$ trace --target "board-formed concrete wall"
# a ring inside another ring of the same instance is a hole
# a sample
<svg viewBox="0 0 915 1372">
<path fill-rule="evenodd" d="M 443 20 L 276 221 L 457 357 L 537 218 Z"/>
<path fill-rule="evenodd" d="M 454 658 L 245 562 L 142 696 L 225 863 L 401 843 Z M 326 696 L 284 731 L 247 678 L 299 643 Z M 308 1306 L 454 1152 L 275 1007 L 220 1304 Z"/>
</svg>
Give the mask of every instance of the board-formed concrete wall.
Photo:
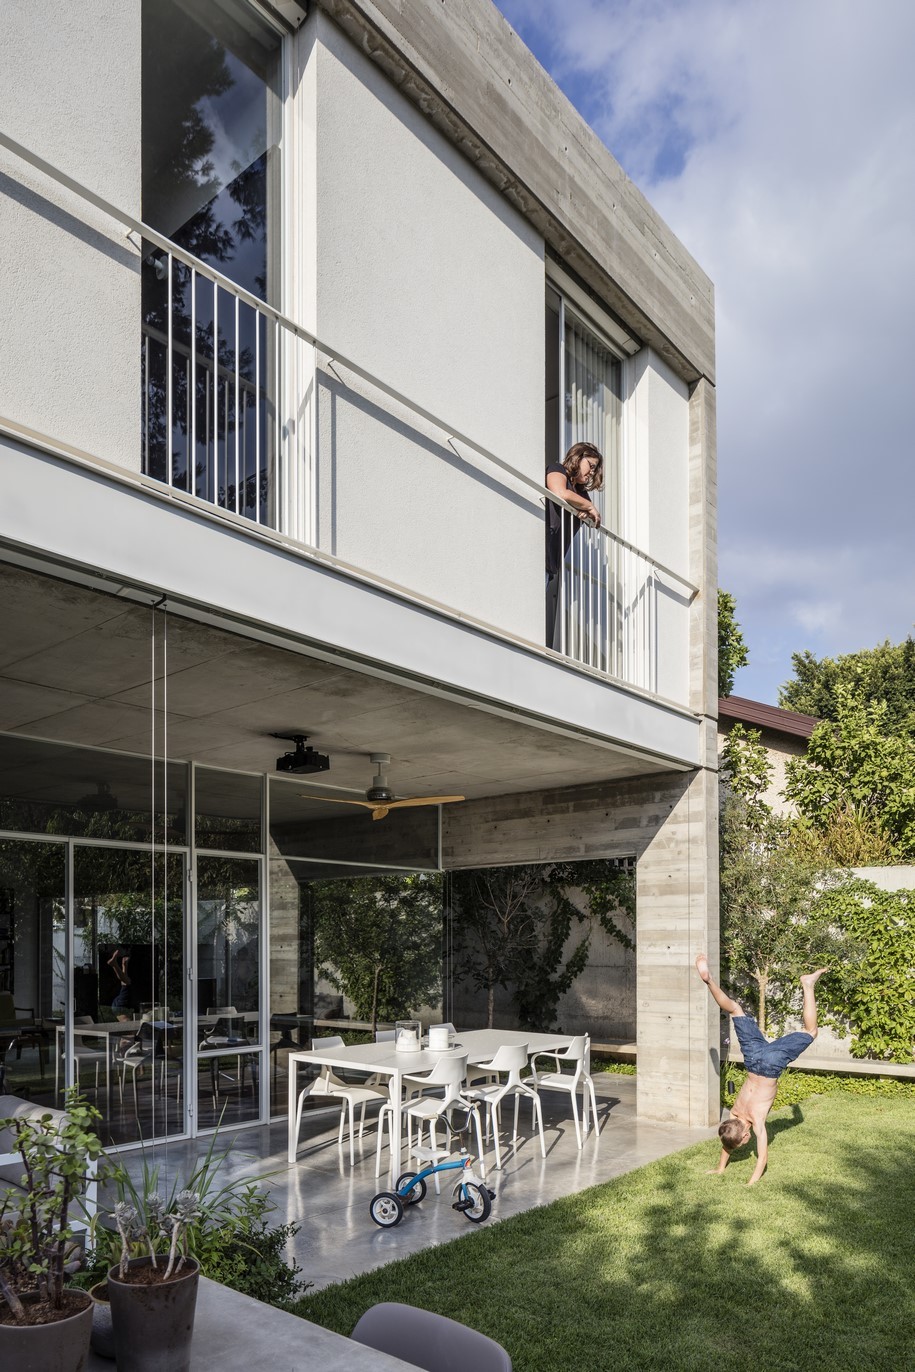
<svg viewBox="0 0 915 1372">
<path fill-rule="evenodd" d="M 119 465 L 138 471 L 140 463 L 140 255 L 122 227 L 4 150 L 0 153 L 0 416 Z M 10 0 L 3 5 L 0 47 L 0 130 L 128 213 L 140 217 L 140 4 L 111 5 L 110 0 L 84 0 L 64 8 L 50 0 Z"/>
</svg>

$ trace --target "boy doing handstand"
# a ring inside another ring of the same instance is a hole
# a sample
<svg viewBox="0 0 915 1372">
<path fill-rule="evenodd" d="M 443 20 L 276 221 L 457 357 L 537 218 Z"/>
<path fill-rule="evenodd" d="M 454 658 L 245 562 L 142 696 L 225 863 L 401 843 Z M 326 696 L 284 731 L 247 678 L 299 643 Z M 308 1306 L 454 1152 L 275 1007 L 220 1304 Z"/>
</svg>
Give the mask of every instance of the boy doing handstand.
<svg viewBox="0 0 915 1372">
<path fill-rule="evenodd" d="M 731 1015 L 748 1074 L 732 1105 L 730 1118 L 719 1126 L 722 1151 L 718 1167 L 712 1170 L 718 1174 L 724 1173 L 732 1151 L 746 1143 L 753 1131 L 757 1141 L 757 1163 L 748 1185 L 753 1185 L 762 1177 L 767 1165 L 768 1143 L 765 1121 L 775 1098 L 779 1076 L 817 1037 L 817 1015 L 814 986 L 827 969 L 821 968 L 802 977 L 804 1031 L 790 1033 L 770 1042 L 763 1035 L 755 1019 L 745 1014 L 740 1004 L 723 992 L 711 977 L 706 956 L 700 953 L 695 963 L 699 975 L 722 1010 Z"/>
</svg>

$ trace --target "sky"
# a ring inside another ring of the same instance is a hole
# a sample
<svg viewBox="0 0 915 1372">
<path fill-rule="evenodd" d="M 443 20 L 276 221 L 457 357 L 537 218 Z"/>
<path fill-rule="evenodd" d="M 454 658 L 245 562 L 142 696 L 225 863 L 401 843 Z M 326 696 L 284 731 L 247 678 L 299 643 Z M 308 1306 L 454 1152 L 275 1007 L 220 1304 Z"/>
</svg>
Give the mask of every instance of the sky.
<svg viewBox="0 0 915 1372">
<path fill-rule="evenodd" d="M 808 649 L 821 658 L 902 639 L 915 630 L 911 534 L 915 497 L 915 5 L 908 0 L 586 0 L 497 0 L 498 8 L 714 282 L 716 295 L 719 492 L 719 584 L 734 595 L 751 662 L 736 676 L 733 693 L 776 705 L 779 686 L 791 677 L 791 654 Z"/>
</svg>

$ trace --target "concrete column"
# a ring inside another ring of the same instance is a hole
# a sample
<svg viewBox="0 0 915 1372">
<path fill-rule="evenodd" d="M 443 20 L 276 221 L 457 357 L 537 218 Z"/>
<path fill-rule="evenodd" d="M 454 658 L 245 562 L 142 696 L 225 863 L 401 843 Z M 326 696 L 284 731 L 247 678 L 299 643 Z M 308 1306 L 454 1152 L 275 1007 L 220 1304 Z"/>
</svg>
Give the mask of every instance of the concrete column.
<svg viewBox="0 0 915 1372">
<path fill-rule="evenodd" d="M 669 782 L 666 798 L 670 811 L 644 849 L 637 864 L 637 1110 L 644 1118 L 705 1126 L 718 1120 L 718 1012 L 691 966 L 697 951 L 707 951 L 713 960 L 718 960 L 717 781 L 713 771 L 702 769 Z"/>
</svg>

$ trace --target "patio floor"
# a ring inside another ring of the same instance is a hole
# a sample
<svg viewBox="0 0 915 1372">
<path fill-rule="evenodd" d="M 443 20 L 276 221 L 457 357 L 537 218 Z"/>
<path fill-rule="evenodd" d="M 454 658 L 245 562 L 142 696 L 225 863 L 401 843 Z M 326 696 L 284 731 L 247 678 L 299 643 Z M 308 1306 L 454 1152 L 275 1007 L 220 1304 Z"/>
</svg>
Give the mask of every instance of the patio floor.
<svg viewBox="0 0 915 1372">
<path fill-rule="evenodd" d="M 463 1235 L 475 1228 L 451 1208 L 450 1185 L 444 1176 L 441 1197 L 436 1197 L 431 1186 L 425 1202 L 410 1208 L 398 1228 L 382 1231 L 369 1219 L 368 1207 L 373 1194 L 389 1186 L 386 1173 L 375 1180 L 375 1128 L 367 1126 L 361 1149 L 357 1140 L 355 1166 L 351 1171 L 347 1146 L 341 1155 L 336 1143 L 338 1111 L 306 1113 L 298 1159 L 293 1169 L 286 1162 L 286 1123 L 223 1131 L 216 1150 L 232 1149 L 224 1164 L 224 1175 L 271 1176 L 266 1183 L 277 1206 L 272 1222 L 294 1221 L 302 1225 L 293 1247 L 305 1278 L 320 1288 L 383 1265 L 395 1259 Z M 606 1073 L 594 1074 L 600 1124 L 599 1137 L 592 1131 L 579 1152 L 566 1096 L 544 1092 L 543 1101 L 547 1157 L 542 1159 L 536 1137 L 530 1137 L 530 1109 L 522 1105 L 518 1148 L 514 1152 L 504 1131 L 503 1168 L 495 1172 L 492 1148 L 486 1154 L 488 1183 L 497 1194 L 490 1223 L 613 1178 L 716 1134 L 715 1130 L 651 1123 L 635 1118 L 635 1077 Z M 186 1174 L 206 1151 L 207 1140 L 149 1147 L 146 1157 L 161 1164 L 163 1190 L 166 1177 Z M 121 1154 L 120 1161 L 135 1176 L 143 1163 L 139 1150 Z"/>
</svg>

